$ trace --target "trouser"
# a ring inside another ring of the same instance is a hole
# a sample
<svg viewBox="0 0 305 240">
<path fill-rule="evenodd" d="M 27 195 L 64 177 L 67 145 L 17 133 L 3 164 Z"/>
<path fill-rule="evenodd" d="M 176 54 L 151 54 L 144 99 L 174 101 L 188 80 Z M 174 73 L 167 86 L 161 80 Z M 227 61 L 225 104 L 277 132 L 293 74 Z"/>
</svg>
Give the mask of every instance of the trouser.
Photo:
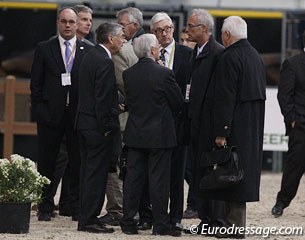
<svg viewBox="0 0 305 240">
<path fill-rule="evenodd" d="M 295 196 L 297 192 L 301 177 L 302 177 L 305 170 L 305 123 L 301 124 L 297 122 L 295 126 L 289 134 L 288 153 L 288 157 L 284 167 L 283 172 L 281 184 L 281 188 L 277 196 L 277 203 L 285 207 L 289 206 L 290 202 Z"/>
<path fill-rule="evenodd" d="M 136 223 L 134 219 L 135 214 L 138 212 L 140 204 L 143 189 L 146 181 L 147 175 L 149 176 L 149 190 L 152 206 L 152 210 L 154 222 L 154 231 L 160 232 L 168 230 L 170 223 L 169 216 L 167 212 L 168 207 L 170 184 L 170 162 L 172 149 L 139 149 L 129 148 L 128 154 L 127 175 L 124 183 L 123 210 L 124 215 L 120 222 L 123 230 L 132 229 L 136 229 Z"/>
<path fill-rule="evenodd" d="M 39 212 L 52 213 L 54 206 L 54 185 L 56 184 L 55 175 L 55 168 L 60 145 L 64 135 L 66 135 L 67 141 L 68 163 L 65 172 L 69 172 L 69 176 L 73 176 L 70 180 L 70 196 L 71 210 L 76 214 L 78 213 L 79 199 L 79 175 L 80 159 L 78 139 L 77 134 L 73 127 L 74 123 L 69 107 L 67 107 L 65 111 L 63 119 L 58 126 L 52 127 L 42 124 L 37 124 L 39 148 L 38 171 L 44 176 L 45 176 L 51 180 L 51 184 L 44 187 L 42 196 L 43 200 L 38 206 Z"/>
</svg>

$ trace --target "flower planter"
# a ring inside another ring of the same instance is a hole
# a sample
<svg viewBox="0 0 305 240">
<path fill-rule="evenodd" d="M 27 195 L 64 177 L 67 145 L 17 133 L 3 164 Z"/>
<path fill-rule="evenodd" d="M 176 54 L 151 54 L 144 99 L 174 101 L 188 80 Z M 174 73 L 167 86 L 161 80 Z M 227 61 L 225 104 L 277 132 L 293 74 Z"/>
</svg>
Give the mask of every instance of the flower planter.
<svg viewBox="0 0 305 240">
<path fill-rule="evenodd" d="M 0 220 L 0 233 L 12 233 L 17 234 L 28 233 L 29 231 L 30 215 L 31 207 L 31 203 L 0 203 L 0 211 L 1 215 Z"/>
</svg>

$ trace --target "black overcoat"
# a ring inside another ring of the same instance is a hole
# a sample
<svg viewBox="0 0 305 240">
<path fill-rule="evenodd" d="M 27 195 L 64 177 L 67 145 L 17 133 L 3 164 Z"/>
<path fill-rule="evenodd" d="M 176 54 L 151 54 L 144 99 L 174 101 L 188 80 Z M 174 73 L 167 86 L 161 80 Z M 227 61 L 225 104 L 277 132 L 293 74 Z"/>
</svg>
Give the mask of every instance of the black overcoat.
<svg viewBox="0 0 305 240">
<path fill-rule="evenodd" d="M 215 39 L 211 36 L 208 42 L 203 49 L 201 53 L 197 55 L 197 45 L 194 50 L 191 58 L 192 66 L 191 84 L 190 99 L 190 103 L 189 110 L 191 122 L 191 146 L 194 159 L 193 163 L 194 179 L 194 188 L 198 196 L 201 192 L 199 189 L 199 182 L 202 177 L 203 170 L 200 166 L 200 162 L 202 153 L 212 148 L 214 140 L 212 132 L 212 106 L 212 98 L 213 94 L 212 79 L 213 72 L 216 64 L 218 55 L 223 51 L 224 47 L 215 41 Z"/>
<path fill-rule="evenodd" d="M 261 167 L 263 139 L 264 125 L 265 99 L 266 99 L 265 86 L 266 80 L 265 67 L 261 58 L 258 53 L 250 44 L 246 39 L 242 39 L 229 46 L 221 55 L 217 64 L 215 74 L 214 107 L 214 111 L 213 115 L 214 121 L 214 137 L 226 137 L 228 145 L 237 145 L 241 161 L 244 171 L 244 178 L 242 182 L 228 189 L 216 191 L 213 194 L 214 199 L 238 202 L 250 202 L 259 200 L 259 194 Z"/>
</svg>

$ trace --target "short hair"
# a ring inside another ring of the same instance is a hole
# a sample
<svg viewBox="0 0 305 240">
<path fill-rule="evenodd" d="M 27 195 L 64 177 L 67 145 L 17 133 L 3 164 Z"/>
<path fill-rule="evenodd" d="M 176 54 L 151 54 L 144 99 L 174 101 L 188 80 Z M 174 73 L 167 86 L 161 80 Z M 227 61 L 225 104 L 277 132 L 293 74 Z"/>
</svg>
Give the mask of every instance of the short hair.
<svg viewBox="0 0 305 240">
<path fill-rule="evenodd" d="M 160 21 L 164 20 L 168 20 L 172 26 L 173 24 L 172 20 L 167 13 L 163 12 L 159 12 L 157 13 L 151 18 L 150 23 L 150 29 L 152 30 L 154 29 L 154 25 Z"/>
<path fill-rule="evenodd" d="M 96 30 L 96 41 L 99 45 L 100 43 L 102 44 L 110 42 L 108 40 L 109 35 L 114 36 L 118 36 L 119 34 L 122 30 L 122 25 L 112 22 L 106 22 L 108 23 L 104 23 L 100 24 Z"/>
<path fill-rule="evenodd" d="M 136 23 L 140 26 L 138 27 L 142 27 L 143 23 L 143 16 L 142 12 L 138 9 L 133 7 L 127 7 L 129 8 L 125 8 L 117 12 L 116 15 L 117 18 L 125 14 L 127 14 L 129 18 L 129 21 L 133 23 Z"/>
<path fill-rule="evenodd" d="M 228 31 L 234 38 L 239 39 L 247 39 L 247 24 L 245 21 L 245 20 L 238 16 L 230 16 L 225 19 L 222 27 L 222 31 Z"/>
<path fill-rule="evenodd" d="M 143 34 L 137 38 L 134 39 L 132 44 L 133 46 L 134 51 L 136 55 L 139 59 L 144 57 L 148 57 L 151 56 L 150 51 L 151 51 L 151 47 L 157 47 L 159 43 L 155 35 L 154 34 L 146 33 L 148 34 Z"/>
<path fill-rule="evenodd" d="M 214 26 L 214 20 L 212 16 L 207 10 L 203 9 L 193 9 L 192 14 L 196 15 L 198 19 L 198 24 L 203 24 L 208 28 L 208 32 L 211 33 L 213 32 Z"/>
<path fill-rule="evenodd" d="M 305 47 L 305 29 L 302 35 L 303 37 L 303 47 Z"/>
<path fill-rule="evenodd" d="M 93 10 L 87 6 L 79 4 L 77 5 L 76 5 L 72 7 L 77 13 L 81 12 L 85 12 L 88 13 L 93 14 Z"/>
<path fill-rule="evenodd" d="M 57 20 L 58 20 L 61 13 L 63 11 L 67 9 L 69 9 L 73 11 L 74 13 L 75 11 L 76 17 L 78 13 L 77 12 L 73 7 L 62 7 L 64 8 L 60 8 L 57 13 Z"/>
</svg>

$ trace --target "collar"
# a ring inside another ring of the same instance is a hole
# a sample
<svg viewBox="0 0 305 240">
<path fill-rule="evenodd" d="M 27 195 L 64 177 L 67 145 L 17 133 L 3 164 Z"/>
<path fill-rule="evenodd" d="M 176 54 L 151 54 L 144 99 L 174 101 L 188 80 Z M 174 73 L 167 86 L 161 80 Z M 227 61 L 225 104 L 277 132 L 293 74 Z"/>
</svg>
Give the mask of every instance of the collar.
<svg viewBox="0 0 305 240">
<path fill-rule="evenodd" d="M 168 54 L 170 54 L 175 43 L 174 38 L 172 41 L 168 46 L 164 48 Z"/>
<path fill-rule="evenodd" d="M 71 47 L 73 47 L 76 43 L 76 41 L 77 39 L 75 35 L 72 39 L 68 40 L 64 39 L 61 35 L 58 35 L 59 42 L 61 46 L 64 45 L 65 46 L 64 42 L 67 41 L 69 41 Z"/>
<path fill-rule="evenodd" d="M 103 48 L 104 48 L 108 55 L 110 59 L 112 59 L 111 52 L 108 50 L 109 49 L 102 44 L 98 44 Z"/>
<path fill-rule="evenodd" d="M 197 46 L 197 56 L 201 53 L 203 49 L 209 41 L 208 41 L 204 43 L 201 47 Z"/>
</svg>

